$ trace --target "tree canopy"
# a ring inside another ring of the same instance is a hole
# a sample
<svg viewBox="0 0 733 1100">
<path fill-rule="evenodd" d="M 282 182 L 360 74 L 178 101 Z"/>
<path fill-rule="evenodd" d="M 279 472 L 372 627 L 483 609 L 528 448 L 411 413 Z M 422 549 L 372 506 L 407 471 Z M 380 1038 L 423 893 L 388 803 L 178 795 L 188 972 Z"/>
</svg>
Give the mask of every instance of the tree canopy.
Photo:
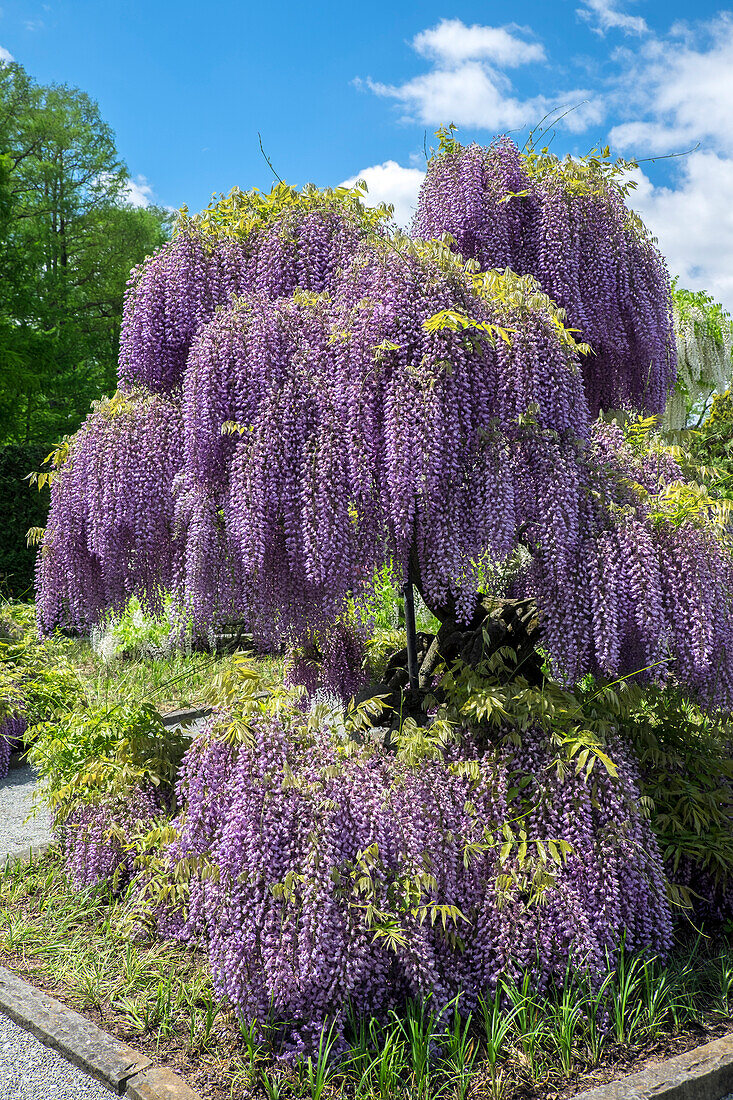
<svg viewBox="0 0 733 1100">
<path fill-rule="evenodd" d="M 387 560 L 412 580 L 439 618 L 469 622 L 480 591 L 535 597 L 542 610 L 546 645 L 559 676 L 572 682 L 586 672 L 675 678 L 711 703 L 733 699 L 733 654 L 729 608 L 733 565 L 719 528 L 686 494 L 684 475 L 673 454 L 593 418 L 601 407 L 662 412 L 675 376 L 671 289 L 665 263 L 645 229 L 627 209 L 618 167 L 597 156 L 579 164 L 520 150 L 504 137 L 486 150 L 460 147 L 451 136 L 429 166 L 412 239 L 390 230 L 386 212 L 366 211 L 357 191 L 275 188 L 270 195 L 236 192 L 194 219 L 183 217 L 174 240 L 135 272 L 127 295 L 120 361 L 122 394 L 93 414 L 59 460 L 39 572 L 41 623 L 84 629 L 134 593 L 153 606 L 169 588 L 202 626 L 244 615 L 259 638 L 270 644 L 326 629 Z"/>
<path fill-rule="evenodd" d="M 92 401 L 114 387 L 123 295 L 131 266 L 158 249 L 167 237 L 169 215 L 158 208 L 133 208 L 126 200 L 129 175 L 118 154 L 111 128 L 101 117 L 96 103 L 76 88 L 37 85 L 19 65 L 13 63 L 0 65 L 0 261 L 4 273 L 0 293 L 0 442 L 46 443 L 77 429 Z"/>
</svg>

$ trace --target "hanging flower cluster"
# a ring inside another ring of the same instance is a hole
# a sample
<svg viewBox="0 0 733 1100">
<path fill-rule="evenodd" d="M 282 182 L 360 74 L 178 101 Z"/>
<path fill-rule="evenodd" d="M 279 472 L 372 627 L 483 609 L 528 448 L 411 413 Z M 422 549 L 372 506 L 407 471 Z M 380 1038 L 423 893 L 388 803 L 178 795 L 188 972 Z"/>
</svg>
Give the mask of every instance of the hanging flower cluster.
<svg viewBox="0 0 733 1100">
<path fill-rule="evenodd" d="M 137 393 L 101 402 L 74 438 L 52 481 L 50 514 L 37 569 L 37 609 L 41 629 L 48 632 L 58 625 L 85 632 L 109 609 L 121 610 L 134 593 L 152 609 L 160 613 L 164 588 L 175 588 L 181 568 L 181 549 L 173 530 L 173 483 L 182 463 L 181 418 L 176 404 L 164 397 Z"/>
<path fill-rule="evenodd" d="M 569 534 L 561 543 L 550 541 L 539 505 L 527 531 L 535 549 L 529 569 L 515 583 L 516 590 L 536 596 L 543 611 L 546 644 L 561 679 L 574 684 L 587 670 L 603 676 L 637 673 L 640 679 L 673 680 L 696 693 L 703 704 L 729 706 L 733 698 L 732 623 L 733 560 L 727 538 L 685 495 L 681 471 L 670 454 L 633 450 L 618 427 L 600 422 L 594 426 L 593 441 L 573 499 L 564 491 L 553 506 L 566 511 Z"/>
<path fill-rule="evenodd" d="M 126 296 L 120 343 L 120 382 L 124 389 L 141 384 L 155 391 L 170 392 L 181 384 L 192 339 L 218 308 L 229 304 L 247 291 L 273 298 L 290 295 L 296 288 L 321 292 L 329 288 L 367 234 L 379 231 L 388 209 L 366 210 L 360 200 L 361 188 L 320 191 L 308 185 L 302 192 L 280 184 L 268 195 L 236 189 L 195 217 L 181 216 L 174 239 L 132 272 Z"/>
<path fill-rule="evenodd" d="M 407 999 L 431 996 L 438 1011 L 460 992 L 462 1012 L 470 1011 L 480 993 L 495 987 L 499 975 L 529 969 L 543 981 L 560 980 L 567 967 L 599 974 L 625 932 L 627 948 L 668 949 L 671 924 L 658 849 L 639 807 L 634 761 L 619 742 L 612 750 L 623 763 L 621 780 L 604 773 L 560 775 L 545 735 L 529 730 L 519 750 L 508 745 L 478 757 L 473 739 L 416 757 L 405 751 L 389 757 L 372 746 L 345 750 L 323 732 L 305 733 L 281 718 L 261 717 L 248 723 L 248 743 L 238 749 L 210 732 L 196 740 L 184 762 L 178 795 L 182 808 L 174 857 L 207 857 L 218 870 L 193 879 L 187 917 L 176 933 L 183 938 L 204 937 L 218 991 L 227 997 L 247 1024 L 268 1019 L 283 1027 L 290 1051 L 313 1050 L 324 1022 L 341 1028 L 349 1004 L 357 1014 L 379 1014 Z M 537 863 L 525 854 L 544 850 L 537 840 L 570 854 L 545 873 L 542 905 L 527 904 Z M 522 797 L 516 791 L 519 776 L 527 776 Z"/>
<path fill-rule="evenodd" d="M 188 579 L 189 602 L 212 617 L 213 569 L 220 552 L 213 530 L 218 503 L 232 571 L 242 581 L 251 628 L 270 638 L 290 630 L 296 637 L 336 619 L 348 592 L 360 591 L 389 554 L 402 563 L 416 544 L 423 592 L 430 603 L 440 603 L 452 594 L 472 607 L 478 558 L 486 552 L 499 561 L 511 551 L 520 522 L 515 498 L 536 493 L 536 477 L 527 465 L 511 460 L 509 439 L 530 409 L 533 423 L 553 436 L 540 444 L 547 470 L 575 455 L 575 439 L 589 433 L 589 417 L 574 342 L 532 280 L 477 276 L 443 245 L 421 248 L 402 238 L 396 245 L 364 247 L 355 257 L 332 295 L 298 294 L 273 301 L 254 295 L 219 313 L 201 332 L 191 348 L 184 386 L 187 491 L 208 493 L 210 521 L 188 530 L 188 554 L 197 567 Z"/>
<path fill-rule="evenodd" d="M 559 159 L 547 153 L 522 152 L 505 136 L 486 148 L 474 144 L 465 148 L 451 138 L 431 161 L 419 197 L 412 233 L 426 239 L 450 233 L 463 257 L 477 259 L 482 269 L 510 267 L 519 274 L 532 273 L 547 294 L 566 311 L 569 326 L 577 329 L 594 351 L 583 363 L 587 399 L 595 416 L 600 409 L 638 408 L 661 414 L 675 379 L 675 354 L 670 283 L 666 265 L 647 230 L 625 204 L 626 190 L 607 158 Z"/>
<path fill-rule="evenodd" d="M 733 699 L 733 646 L 729 646 L 730 554 L 703 524 L 671 522 L 654 500 L 682 475 L 669 455 L 631 453 L 617 429 L 592 426 L 580 364 L 585 347 L 576 343 L 555 306 L 531 276 L 479 271 L 441 242 L 421 243 L 399 238 L 362 244 L 329 293 L 298 290 L 288 297 L 248 294 L 204 324 L 192 342 L 184 374 L 181 418 L 171 397 L 120 397 L 88 422 L 73 446 L 71 459 L 58 477 L 40 568 L 42 625 L 89 626 L 105 607 L 118 606 L 133 593 L 154 606 L 163 587 L 172 588 L 202 630 L 231 617 L 245 618 L 263 644 L 300 643 L 331 626 L 389 557 L 405 570 L 409 560 L 427 606 L 471 617 L 483 562 L 502 563 L 514 550 L 521 531 L 533 558 L 516 587 L 537 596 L 544 614 L 546 643 L 560 675 L 571 682 L 588 670 L 616 675 L 653 667 L 654 676 L 672 675 L 713 703 Z"/>
<path fill-rule="evenodd" d="M 433 161 L 416 222 L 424 233 L 443 207 L 462 251 L 539 274 L 486 270 L 452 250 L 450 242 L 387 238 L 353 194 L 281 191 L 278 197 L 234 194 L 187 223 L 173 243 L 139 273 L 149 298 L 129 299 L 128 322 L 158 334 L 130 375 L 176 392 L 151 396 L 141 389 L 118 397 L 86 422 L 57 478 L 39 569 L 41 625 L 85 629 L 133 595 L 155 610 L 166 587 L 202 630 L 230 618 L 244 619 L 263 644 L 299 643 L 328 630 L 387 560 L 411 572 L 429 608 L 469 619 L 486 565 L 499 568 L 523 539 L 533 558 L 516 586 L 539 597 L 547 644 L 560 675 L 571 681 L 588 670 L 620 675 L 655 666 L 654 676 L 671 675 L 709 701 L 731 701 L 733 649 L 729 644 L 730 555 L 712 529 L 654 502 L 682 477 L 669 456 L 633 457 L 607 430 L 591 427 L 596 383 L 616 387 L 613 403 L 663 404 L 669 383 L 669 296 L 663 264 L 640 228 L 633 225 L 609 166 L 522 155 L 504 139 L 488 150 L 449 148 Z M 214 294 L 201 258 L 220 248 L 247 253 L 248 279 Z M 577 343 L 548 289 L 595 347 Z M 155 281 L 169 262 L 187 275 L 181 284 Z M 541 250 L 526 227 L 543 225 Z M 152 322 L 155 309 L 169 310 L 169 320 Z M 652 365 L 641 384 L 640 360 Z"/>
<path fill-rule="evenodd" d="M 164 802 L 153 787 L 132 789 L 126 797 L 103 798 L 77 805 L 61 819 L 54 822 L 53 828 L 66 869 L 76 889 L 99 884 L 115 884 L 118 889 L 126 885 L 132 872 L 136 853 L 130 841 L 133 833 L 145 832 L 165 811 Z"/>
<path fill-rule="evenodd" d="M 27 727 L 27 722 L 24 717 L 16 715 L 0 717 L 0 779 L 4 778 L 8 773 L 11 754 L 21 748 L 23 743 L 23 736 Z"/>
</svg>

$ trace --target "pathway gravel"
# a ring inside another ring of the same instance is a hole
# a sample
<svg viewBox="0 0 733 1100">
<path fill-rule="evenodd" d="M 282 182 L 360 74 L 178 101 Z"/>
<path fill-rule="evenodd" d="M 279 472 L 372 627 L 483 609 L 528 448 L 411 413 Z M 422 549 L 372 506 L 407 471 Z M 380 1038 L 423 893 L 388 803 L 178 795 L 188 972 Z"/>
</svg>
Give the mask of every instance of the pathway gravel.
<svg viewBox="0 0 733 1100">
<path fill-rule="evenodd" d="M 109 1100 L 110 1092 L 6 1017 L 0 1014 L 0 1100 L 36 1100 L 40 1097 L 52 1097 L 61 1100 Z M 51 839 L 50 816 L 42 807 L 34 814 L 33 798 L 37 777 L 30 765 L 24 764 L 10 769 L 8 775 L 0 780 L 0 861 L 6 854 L 17 852 Z"/>
<path fill-rule="evenodd" d="M 113 1095 L 110 1090 L 88 1076 L 6 1017 L 0 1015 L 0 1100 L 38 1100 L 44 1098 L 59 1100 L 108 1100 Z"/>
<path fill-rule="evenodd" d="M 51 839 L 50 816 L 47 810 L 40 806 L 34 816 L 33 795 L 37 777 L 33 768 L 28 763 L 11 768 L 7 776 L 0 780 L 0 860 L 8 853 L 17 852 Z"/>
</svg>

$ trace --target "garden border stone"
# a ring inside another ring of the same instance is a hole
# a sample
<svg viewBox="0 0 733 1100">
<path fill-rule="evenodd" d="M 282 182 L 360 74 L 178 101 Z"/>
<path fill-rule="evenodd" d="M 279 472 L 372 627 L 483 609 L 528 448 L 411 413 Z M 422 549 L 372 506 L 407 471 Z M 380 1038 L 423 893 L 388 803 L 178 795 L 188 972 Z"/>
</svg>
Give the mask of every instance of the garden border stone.
<svg viewBox="0 0 733 1100">
<path fill-rule="evenodd" d="M 650 1064 L 646 1069 L 575 1095 L 574 1100 L 721 1100 L 733 1091 L 733 1032 L 663 1061 Z"/>
<path fill-rule="evenodd" d="M 0 870 L 5 869 L 8 864 L 12 864 L 18 862 L 24 864 L 43 857 L 52 848 L 52 841 L 45 841 L 34 845 L 29 845 L 23 849 L 17 850 L 0 855 Z"/>
<path fill-rule="evenodd" d="M 161 715 L 163 724 L 167 727 L 171 727 L 180 726 L 185 727 L 199 720 L 199 719 L 208 717 L 213 711 L 213 707 L 203 707 L 194 709 L 172 711 Z"/>
<path fill-rule="evenodd" d="M 132 1100 L 200 1100 L 199 1095 L 181 1078 L 170 1070 L 154 1065 L 149 1058 L 108 1034 L 74 1010 L 34 987 L 4 967 L 0 967 L 0 1011 L 41 1041 L 120 1096 L 128 1097 Z"/>
</svg>

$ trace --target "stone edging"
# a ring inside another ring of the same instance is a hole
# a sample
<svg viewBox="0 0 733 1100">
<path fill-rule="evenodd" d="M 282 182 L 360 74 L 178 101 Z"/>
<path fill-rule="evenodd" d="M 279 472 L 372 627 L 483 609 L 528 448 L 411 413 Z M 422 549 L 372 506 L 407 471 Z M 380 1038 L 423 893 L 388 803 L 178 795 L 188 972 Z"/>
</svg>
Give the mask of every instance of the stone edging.
<svg viewBox="0 0 733 1100">
<path fill-rule="evenodd" d="M 23 864 L 29 863 L 44 856 L 51 848 L 53 844 L 49 841 L 45 841 L 38 844 L 29 846 L 25 848 L 0 855 L 0 871 L 3 871 L 9 864 L 13 864 L 19 862 Z"/>
<path fill-rule="evenodd" d="M 213 707 L 203 707 L 195 709 L 173 711 L 161 715 L 164 726 L 169 727 L 181 726 L 186 727 L 191 724 L 202 718 L 208 717 L 213 711 Z"/>
<path fill-rule="evenodd" d="M 116 1094 L 132 1100 L 201 1100 L 200 1096 L 181 1078 L 170 1070 L 153 1064 L 150 1059 L 114 1038 L 73 1010 L 23 980 L 4 967 L 0 967 L 0 1011 L 78 1067 L 98 1080 Z"/>
<path fill-rule="evenodd" d="M 660 1062 L 652 1064 L 646 1069 L 576 1095 L 573 1100 L 656 1100 L 719 1100 L 733 1091 L 733 1037 L 732 1033 Z"/>
</svg>

